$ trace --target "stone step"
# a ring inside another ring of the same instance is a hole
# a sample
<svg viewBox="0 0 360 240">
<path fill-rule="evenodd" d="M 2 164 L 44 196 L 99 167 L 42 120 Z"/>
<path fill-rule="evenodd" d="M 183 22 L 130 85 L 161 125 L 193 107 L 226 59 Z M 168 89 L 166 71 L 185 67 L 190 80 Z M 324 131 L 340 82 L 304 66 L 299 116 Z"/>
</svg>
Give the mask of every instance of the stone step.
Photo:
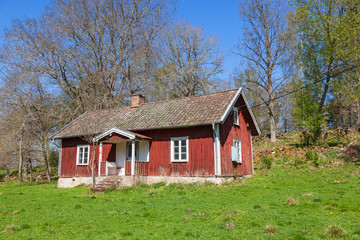
<svg viewBox="0 0 360 240">
<path fill-rule="evenodd" d="M 95 185 L 95 187 L 91 188 L 91 191 L 99 193 L 104 193 L 106 189 L 106 188 L 99 186 Z"/>
<path fill-rule="evenodd" d="M 115 185 L 121 182 L 117 181 L 118 182 L 113 181 L 105 181 L 103 182 L 99 182 L 96 184 L 101 185 Z"/>
</svg>

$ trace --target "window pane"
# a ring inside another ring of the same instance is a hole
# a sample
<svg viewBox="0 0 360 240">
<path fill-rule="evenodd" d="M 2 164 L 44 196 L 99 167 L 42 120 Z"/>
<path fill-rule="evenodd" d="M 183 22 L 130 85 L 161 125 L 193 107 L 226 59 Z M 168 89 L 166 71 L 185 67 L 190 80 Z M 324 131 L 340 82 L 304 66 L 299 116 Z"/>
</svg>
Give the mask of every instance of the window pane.
<svg viewBox="0 0 360 240">
<path fill-rule="evenodd" d="M 139 143 L 137 140 L 135 143 L 135 160 L 139 160 Z"/>
<path fill-rule="evenodd" d="M 180 154 L 176 153 L 174 155 L 174 160 L 179 160 L 179 155 Z"/>
<path fill-rule="evenodd" d="M 182 146 L 181 149 L 181 153 L 186 153 L 186 147 Z"/>
<path fill-rule="evenodd" d="M 177 141 L 174 141 L 174 146 L 179 146 L 179 141 L 175 140 Z"/>
<path fill-rule="evenodd" d="M 81 164 L 82 164 L 82 148 L 79 149 L 78 163 Z"/>
<path fill-rule="evenodd" d="M 126 159 L 129 160 L 131 159 L 131 146 L 130 142 L 126 142 Z"/>
<path fill-rule="evenodd" d="M 84 147 L 84 152 L 87 153 L 88 153 L 88 147 Z"/>
<path fill-rule="evenodd" d="M 186 140 L 181 140 L 181 144 L 182 146 L 186 146 Z"/>
<path fill-rule="evenodd" d="M 181 154 L 181 158 L 182 160 L 186 160 L 186 152 L 185 154 Z"/>
<path fill-rule="evenodd" d="M 177 153 L 179 152 L 179 147 L 174 147 L 174 152 Z"/>
</svg>

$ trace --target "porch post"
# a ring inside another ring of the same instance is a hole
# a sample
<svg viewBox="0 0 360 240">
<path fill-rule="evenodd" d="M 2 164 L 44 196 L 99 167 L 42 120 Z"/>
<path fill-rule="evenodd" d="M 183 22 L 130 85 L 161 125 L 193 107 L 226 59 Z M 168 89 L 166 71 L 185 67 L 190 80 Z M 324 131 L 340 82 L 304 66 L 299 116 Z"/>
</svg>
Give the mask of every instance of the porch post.
<svg viewBox="0 0 360 240">
<path fill-rule="evenodd" d="M 101 170 L 102 156 L 102 142 L 100 142 L 99 145 L 99 158 L 98 171 L 98 175 L 100 178 L 101 174 Z"/>
<path fill-rule="evenodd" d="M 135 176 L 135 141 L 133 138 L 132 143 L 132 153 L 131 157 L 132 155 L 131 160 L 131 175 L 134 176 Z"/>
</svg>

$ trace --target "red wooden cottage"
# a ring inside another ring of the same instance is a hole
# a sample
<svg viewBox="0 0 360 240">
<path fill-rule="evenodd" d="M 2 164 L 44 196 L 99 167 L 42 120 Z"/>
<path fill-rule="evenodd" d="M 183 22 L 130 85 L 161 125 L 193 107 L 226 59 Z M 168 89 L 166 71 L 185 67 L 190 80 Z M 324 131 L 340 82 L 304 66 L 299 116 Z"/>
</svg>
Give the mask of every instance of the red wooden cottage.
<svg viewBox="0 0 360 240">
<path fill-rule="evenodd" d="M 117 176 L 125 183 L 127 176 L 141 176 L 143 182 L 150 183 L 158 181 L 174 182 L 180 182 L 186 177 L 195 181 L 202 179 L 223 179 L 228 176 L 252 174 L 253 170 L 252 148 L 251 137 L 261 134 L 242 88 L 198 96 L 178 98 L 164 101 L 145 103 L 142 94 L 132 95 L 131 106 L 87 112 L 83 114 L 53 135 L 51 139 L 61 139 L 61 146 L 59 164 L 59 187 L 73 186 L 78 184 L 91 182 L 91 164 L 93 162 L 98 180 L 106 176 Z"/>
</svg>

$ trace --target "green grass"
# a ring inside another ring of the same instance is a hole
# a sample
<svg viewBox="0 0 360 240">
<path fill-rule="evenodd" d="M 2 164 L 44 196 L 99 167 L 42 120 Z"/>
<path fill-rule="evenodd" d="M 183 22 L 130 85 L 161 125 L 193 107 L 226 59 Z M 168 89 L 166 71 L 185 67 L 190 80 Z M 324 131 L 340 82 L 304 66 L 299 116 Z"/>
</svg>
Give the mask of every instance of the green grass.
<svg viewBox="0 0 360 240">
<path fill-rule="evenodd" d="M 224 186 L 214 186 L 213 184 L 197 185 L 172 184 L 166 187 L 162 184 L 146 185 L 118 190 L 108 191 L 104 194 L 93 194 L 85 187 L 78 187 L 71 189 L 57 189 L 55 182 L 46 184 L 0 183 L 0 217 L 0 239 L 331 239 L 333 232 L 343 239 L 360 239 L 360 169 L 352 164 L 315 168 L 290 168 L 277 164 L 269 170 L 259 171 L 254 177 L 243 180 L 241 184 L 231 184 Z M 297 204 L 288 204 L 293 197 Z M 1 233 L 7 226 L 9 232 Z"/>
</svg>

